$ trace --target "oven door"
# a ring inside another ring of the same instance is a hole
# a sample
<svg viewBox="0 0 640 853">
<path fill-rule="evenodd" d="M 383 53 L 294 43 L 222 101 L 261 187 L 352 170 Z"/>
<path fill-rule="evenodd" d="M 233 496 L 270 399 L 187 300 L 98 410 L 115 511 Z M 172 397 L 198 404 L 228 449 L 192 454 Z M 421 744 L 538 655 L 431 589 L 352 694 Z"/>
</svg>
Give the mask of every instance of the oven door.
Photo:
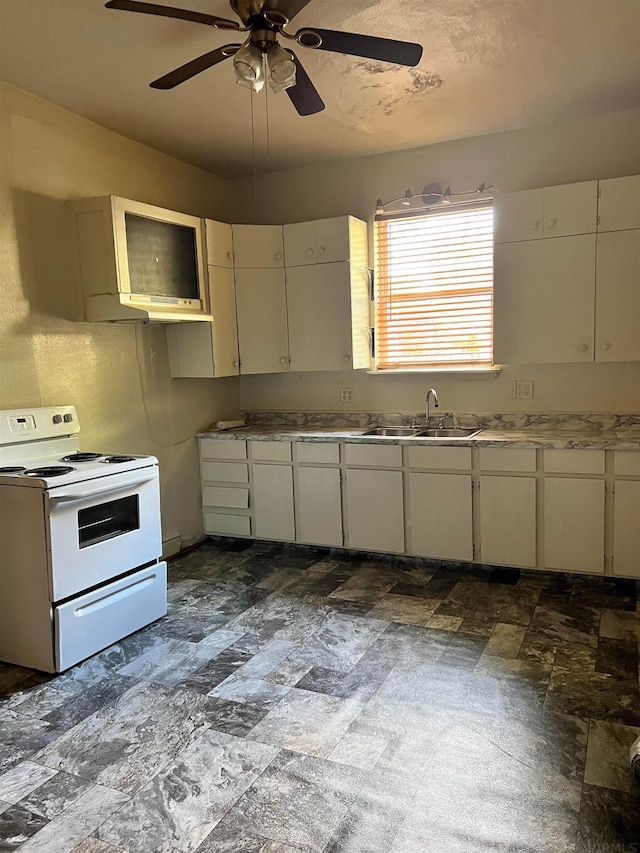
<svg viewBox="0 0 640 853">
<path fill-rule="evenodd" d="M 158 470 L 155 465 L 112 475 L 52 489 L 47 493 L 47 528 L 50 564 L 51 601 L 57 602 L 123 574 L 133 569 L 157 560 L 162 552 Z"/>
</svg>

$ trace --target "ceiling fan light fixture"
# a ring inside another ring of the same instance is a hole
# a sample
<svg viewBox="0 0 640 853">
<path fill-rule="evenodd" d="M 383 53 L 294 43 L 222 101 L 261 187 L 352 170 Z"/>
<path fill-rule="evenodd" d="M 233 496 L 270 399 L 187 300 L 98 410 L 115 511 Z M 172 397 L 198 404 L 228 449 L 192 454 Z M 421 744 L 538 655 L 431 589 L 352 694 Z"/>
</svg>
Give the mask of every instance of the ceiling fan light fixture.
<svg viewBox="0 0 640 853">
<path fill-rule="evenodd" d="M 242 86 L 258 92 L 262 90 L 264 83 L 262 52 L 253 44 L 245 43 L 235 54 L 233 60 L 233 65 L 237 83 Z"/>
<path fill-rule="evenodd" d="M 296 85 L 296 65 L 293 57 L 291 53 L 276 43 L 266 53 L 267 60 L 269 84 L 274 92 L 279 92 Z"/>
</svg>

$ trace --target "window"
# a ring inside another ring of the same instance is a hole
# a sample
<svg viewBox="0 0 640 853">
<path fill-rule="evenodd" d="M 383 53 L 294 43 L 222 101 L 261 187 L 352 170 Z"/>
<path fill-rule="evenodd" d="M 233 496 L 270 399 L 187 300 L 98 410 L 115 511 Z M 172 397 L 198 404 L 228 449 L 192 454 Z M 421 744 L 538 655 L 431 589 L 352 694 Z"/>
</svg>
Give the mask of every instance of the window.
<svg viewBox="0 0 640 853">
<path fill-rule="evenodd" d="M 440 207 L 421 214 L 377 216 L 375 227 L 376 261 L 376 365 L 379 370 L 492 366 L 493 234 L 493 209 L 491 200 L 464 205 Z"/>
</svg>

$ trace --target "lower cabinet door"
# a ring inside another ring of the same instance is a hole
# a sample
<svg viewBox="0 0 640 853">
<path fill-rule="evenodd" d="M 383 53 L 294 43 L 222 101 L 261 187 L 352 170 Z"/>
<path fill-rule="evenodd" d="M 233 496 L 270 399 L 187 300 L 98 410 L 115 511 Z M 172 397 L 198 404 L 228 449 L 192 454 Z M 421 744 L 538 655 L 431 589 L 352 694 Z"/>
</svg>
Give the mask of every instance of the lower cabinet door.
<svg viewBox="0 0 640 853">
<path fill-rule="evenodd" d="M 275 465 L 253 463 L 254 534 L 257 538 L 276 539 L 284 541 L 294 541 L 295 532 L 292 465 Z"/>
<path fill-rule="evenodd" d="M 397 553 L 404 553 L 404 517 L 402 471 L 385 470 L 347 469 L 347 525 L 348 547 L 359 549 Z"/>
<path fill-rule="evenodd" d="M 471 561 L 473 556 L 472 509 L 472 495 L 471 476 L 467 474 L 410 473 L 409 481 L 411 554 L 444 559 L 455 559 Z"/>
<path fill-rule="evenodd" d="M 480 558 L 482 562 L 525 567 L 536 567 L 536 479 L 531 477 L 481 476 L 480 481 Z"/>
<path fill-rule="evenodd" d="M 613 522 L 614 526 L 613 547 L 613 574 L 640 578 L 640 481 L 615 480 Z"/>
<path fill-rule="evenodd" d="M 545 567 L 595 573 L 604 573 L 604 484 L 603 480 L 568 478 L 547 478 L 544 482 L 544 545 Z"/>
<path fill-rule="evenodd" d="M 298 511 L 297 540 L 306 543 L 339 547 L 343 545 L 342 530 L 342 510 L 340 472 L 338 468 L 308 467 L 301 466 L 298 470 L 298 485 L 297 489 Z"/>
</svg>

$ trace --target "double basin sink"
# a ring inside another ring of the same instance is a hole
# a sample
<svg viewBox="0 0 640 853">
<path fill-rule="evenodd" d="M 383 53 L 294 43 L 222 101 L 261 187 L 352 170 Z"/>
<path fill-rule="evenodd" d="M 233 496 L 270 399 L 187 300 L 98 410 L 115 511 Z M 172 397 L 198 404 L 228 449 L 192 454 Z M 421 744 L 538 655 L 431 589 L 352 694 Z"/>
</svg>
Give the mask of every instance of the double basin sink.
<svg viewBox="0 0 640 853">
<path fill-rule="evenodd" d="M 404 438 L 436 439 L 440 438 L 447 439 L 465 439 L 475 435 L 482 430 L 471 428 L 442 428 L 400 427 L 378 427 L 356 434 L 362 436 L 373 437 Z"/>
</svg>

